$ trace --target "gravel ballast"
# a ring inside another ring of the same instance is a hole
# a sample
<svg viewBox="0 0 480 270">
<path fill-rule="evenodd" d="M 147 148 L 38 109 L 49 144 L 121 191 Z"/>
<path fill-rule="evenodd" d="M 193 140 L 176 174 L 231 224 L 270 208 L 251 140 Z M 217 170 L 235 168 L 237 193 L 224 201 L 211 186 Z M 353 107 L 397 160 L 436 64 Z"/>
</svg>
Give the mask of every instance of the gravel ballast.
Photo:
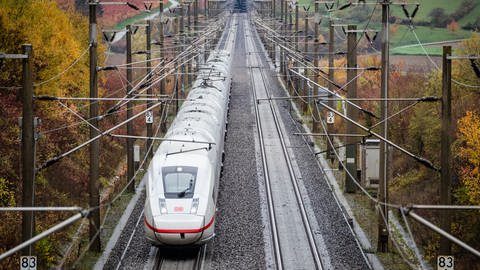
<svg viewBox="0 0 480 270">
<path fill-rule="evenodd" d="M 220 181 L 216 229 L 216 236 L 209 248 L 211 255 L 211 269 L 265 269 L 263 230 L 262 219 L 260 208 L 260 196 L 258 188 L 257 169 L 255 150 L 255 120 L 249 81 L 245 58 L 245 47 L 243 22 L 239 19 L 237 39 L 234 52 L 233 67 L 233 81 L 230 102 L 230 110 L 228 118 L 228 128 L 225 146 L 224 174 Z"/>
</svg>

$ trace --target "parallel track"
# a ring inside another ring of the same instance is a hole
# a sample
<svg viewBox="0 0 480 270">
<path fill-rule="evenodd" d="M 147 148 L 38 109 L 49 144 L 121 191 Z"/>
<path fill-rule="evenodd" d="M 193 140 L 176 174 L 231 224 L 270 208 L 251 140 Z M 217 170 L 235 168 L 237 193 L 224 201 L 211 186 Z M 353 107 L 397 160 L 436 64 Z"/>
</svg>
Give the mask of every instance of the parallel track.
<svg viewBox="0 0 480 270">
<path fill-rule="evenodd" d="M 257 100 L 257 95 L 260 94 L 268 98 L 271 96 L 270 91 L 270 82 L 265 72 L 265 68 L 257 53 L 248 53 L 250 61 L 249 65 L 251 82 L 253 89 L 254 106 L 258 133 L 262 158 L 263 170 L 266 186 L 267 199 L 270 218 L 274 255 L 277 269 L 282 269 L 286 268 L 284 258 L 286 253 L 292 251 L 281 247 L 288 244 L 286 238 L 282 241 L 285 231 L 280 231 L 276 211 L 283 213 L 277 209 L 286 205 L 275 205 L 274 200 L 275 192 L 277 192 L 271 177 L 272 171 L 270 164 L 281 163 L 280 159 L 285 161 L 288 176 L 294 191 L 284 190 L 280 192 L 294 192 L 297 204 L 296 206 L 288 206 L 296 211 L 300 212 L 305 238 L 299 236 L 298 241 L 304 241 L 299 245 L 305 245 L 308 243 L 310 253 L 315 269 L 323 269 L 320 256 L 306 211 L 304 203 L 300 192 L 289 152 L 288 152 L 283 132 L 281 128 L 276 105 L 272 100 L 268 100 L 269 109 L 261 109 Z M 280 144 L 283 154 L 282 158 L 270 153 L 266 148 L 265 137 L 268 136 L 270 141 L 276 141 Z M 266 113 L 271 114 L 275 127 L 276 135 L 272 135 L 264 130 L 264 124 L 269 124 L 262 121 L 262 113 Z M 254 34 L 258 41 L 258 36 L 252 31 L 248 38 L 247 45 L 247 49 L 251 52 L 260 51 L 259 47 L 252 37 Z M 244 26 L 249 29 L 248 22 Z M 283 196 L 281 193 L 275 196 Z"/>
</svg>

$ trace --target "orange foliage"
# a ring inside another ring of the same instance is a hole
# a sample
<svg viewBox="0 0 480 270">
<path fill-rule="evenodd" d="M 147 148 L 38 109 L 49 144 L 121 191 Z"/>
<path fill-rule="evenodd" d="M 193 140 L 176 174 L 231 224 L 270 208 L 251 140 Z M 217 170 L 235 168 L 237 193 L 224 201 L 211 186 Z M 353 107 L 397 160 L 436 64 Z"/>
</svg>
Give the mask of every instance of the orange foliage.
<svg viewBox="0 0 480 270">
<path fill-rule="evenodd" d="M 463 184 L 464 184 L 470 203 L 477 205 L 480 204 L 480 116 L 470 111 L 467 111 L 465 116 L 458 120 L 459 140 L 462 146 L 459 148 L 458 156 L 464 160 L 463 165 L 459 169 L 459 175 Z"/>
<path fill-rule="evenodd" d="M 460 29 L 460 25 L 455 21 L 453 21 L 447 25 L 447 29 L 453 32 L 454 32 Z"/>
<path fill-rule="evenodd" d="M 394 24 L 390 25 L 390 31 L 391 35 L 393 35 L 397 32 L 399 28 L 399 24 Z"/>
</svg>

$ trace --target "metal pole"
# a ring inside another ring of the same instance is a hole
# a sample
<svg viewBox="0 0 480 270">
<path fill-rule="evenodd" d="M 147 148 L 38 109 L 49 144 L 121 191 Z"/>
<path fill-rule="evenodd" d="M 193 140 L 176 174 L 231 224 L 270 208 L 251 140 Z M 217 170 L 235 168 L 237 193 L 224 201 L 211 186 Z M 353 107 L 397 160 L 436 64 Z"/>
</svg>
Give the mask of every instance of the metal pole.
<svg viewBox="0 0 480 270">
<path fill-rule="evenodd" d="M 194 31 L 195 33 L 198 29 L 197 30 L 198 18 L 198 0 L 194 0 Z"/>
<path fill-rule="evenodd" d="M 443 46 L 442 69 L 442 117 L 441 140 L 441 169 L 440 204 L 445 205 L 451 205 L 451 155 L 450 151 L 451 141 L 451 74 L 452 65 L 451 60 L 447 58 L 452 55 L 451 46 Z M 451 211 L 442 211 L 440 219 L 441 228 L 446 232 L 450 234 L 451 230 L 451 224 L 452 220 L 451 215 Z M 445 237 L 441 237 L 440 244 L 439 255 L 451 255 L 451 242 Z"/>
<path fill-rule="evenodd" d="M 277 45 L 273 40 L 271 43 L 271 56 L 273 63 L 273 64 L 276 69 L 276 64 L 277 50 L 276 52 Z M 271 22 L 274 23 L 274 21 Z"/>
<path fill-rule="evenodd" d="M 291 78 L 292 77 L 290 73 L 291 73 L 289 69 L 290 57 L 287 57 L 286 70 L 287 77 L 285 77 L 288 82 L 287 84 L 288 86 L 288 90 L 291 96 L 293 94 L 293 90 Z M 289 25 L 288 29 L 290 34 L 288 35 L 291 35 L 293 28 L 293 17 L 292 15 L 293 9 L 291 6 L 289 9 Z M 290 42 L 291 40 L 289 37 L 288 41 Z"/>
<path fill-rule="evenodd" d="M 190 73 L 193 73 L 193 58 L 187 62 L 187 85 L 190 85 L 193 80 L 193 75 Z M 184 44 L 188 44 L 186 43 L 191 41 L 190 36 L 191 23 L 190 14 L 191 3 L 190 5 L 189 3 L 187 13 L 188 11 L 188 19 L 187 23 L 188 35 L 185 35 L 184 40 Z M 190 58 L 190 54 L 186 57 L 189 58 Z"/>
<path fill-rule="evenodd" d="M 35 163 L 35 154 L 34 149 L 35 145 L 34 130 L 33 101 L 33 49 L 31 44 L 25 44 L 22 46 L 23 52 L 27 57 L 22 60 L 23 70 L 23 83 L 22 100 L 23 104 L 22 113 L 22 131 L 21 135 L 22 141 L 22 171 L 23 189 L 22 206 L 27 207 L 34 206 L 34 199 Z M 33 211 L 27 211 L 22 213 L 22 241 L 25 242 L 33 237 L 35 228 L 35 217 Z M 34 247 L 30 245 L 22 251 L 22 255 L 32 255 L 34 251 Z"/>
<path fill-rule="evenodd" d="M 385 224 L 388 224 L 388 210 L 386 204 L 388 200 L 388 146 L 384 141 L 380 142 L 379 182 L 378 199 L 385 204 L 381 205 L 380 210 L 384 213 L 378 213 L 378 235 L 377 250 L 380 252 L 388 252 L 388 242 L 389 234 Z M 381 60 L 382 64 L 381 77 L 381 98 L 385 99 L 381 104 L 381 119 L 388 119 L 388 104 L 387 100 L 388 96 L 389 72 L 389 20 L 388 22 L 390 0 L 384 0 L 382 4 L 382 45 Z M 383 121 L 380 127 L 380 135 L 387 139 L 388 139 L 388 121 Z"/>
<path fill-rule="evenodd" d="M 405 210 L 407 214 L 419 222 L 438 233 L 444 238 L 450 241 L 454 242 L 454 243 L 470 252 L 474 255 L 478 257 L 480 257 L 480 251 L 479 251 L 468 245 L 459 239 L 455 237 L 448 232 L 447 232 L 436 226 L 427 220 L 418 215 L 412 211 Z M 449 252 L 447 255 L 450 254 Z"/>
<path fill-rule="evenodd" d="M 357 36 L 355 32 L 357 28 L 356 25 L 348 25 L 347 42 L 347 69 L 347 81 L 350 82 L 347 86 L 347 98 L 357 98 L 357 80 L 355 79 L 357 75 L 357 70 L 355 69 L 357 66 L 357 51 L 356 40 Z M 348 136 L 345 138 L 346 152 L 346 168 L 351 174 L 346 174 L 345 183 L 345 192 L 350 193 L 355 192 L 357 187 L 354 181 L 359 181 L 356 179 L 357 171 L 357 141 L 352 137 Z M 358 123 L 358 111 L 351 105 L 347 103 L 347 117 Z M 351 122 L 347 122 L 346 129 L 346 134 L 352 134 L 356 132 L 356 128 Z M 351 179 L 350 175 L 356 178 L 355 180 Z"/>
<path fill-rule="evenodd" d="M 183 36 L 184 28 L 184 4 L 182 0 L 179 5 L 179 30 L 180 36 Z"/>
<path fill-rule="evenodd" d="M 175 67 L 175 73 L 173 89 L 174 93 L 175 103 L 175 116 L 178 111 L 178 100 L 179 96 L 178 94 L 179 78 L 178 69 L 181 67 Z M 179 20 L 179 16 L 177 13 L 175 16 L 176 25 L 174 32 L 175 32 L 174 36 L 178 38 L 179 32 L 179 24 L 180 24 Z M 179 49 L 176 45 L 173 50 L 175 57 L 178 55 Z M 209 5 L 209 9 L 208 14 L 210 17 L 210 1 L 208 1 Z M 178 45 L 179 38 L 178 40 L 177 38 L 177 42 L 176 44 Z"/>
<path fill-rule="evenodd" d="M 298 40 L 299 22 L 299 9 L 298 2 L 295 2 L 295 31 L 294 36 L 295 50 L 298 51 Z"/>
<path fill-rule="evenodd" d="M 308 55 L 308 34 L 309 20 L 308 11 L 305 10 L 304 15 L 305 15 L 304 19 L 305 23 L 304 28 L 304 49 L 305 55 Z"/>
<path fill-rule="evenodd" d="M 280 25 L 281 23 L 280 33 L 285 36 L 285 31 L 286 33 L 284 26 L 285 26 L 283 21 L 284 17 L 284 2 L 286 2 L 286 0 L 280 0 Z M 280 73 L 283 74 L 284 70 L 283 61 L 284 63 L 284 50 L 280 47 L 279 55 L 280 67 Z"/>
<path fill-rule="evenodd" d="M 153 94 L 152 87 L 148 87 L 150 86 L 152 81 L 151 66 L 151 20 L 147 20 L 147 25 L 145 30 L 146 34 L 146 48 L 147 52 L 146 57 L 147 62 L 146 64 L 147 70 L 146 68 L 147 76 L 147 94 L 150 98 Z M 146 144 L 146 149 L 148 152 L 148 157 L 151 158 L 153 157 L 153 149 L 150 149 L 152 144 L 152 140 L 151 139 L 147 139 Z M 153 124 L 151 123 L 146 123 L 147 131 L 147 137 L 153 137 Z M 151 100 L 147 101 L 147 108 L 150 108 L 153 104 Z M 153 113 L 154 112 L 150 111 L 151 116 L 153 117 Z"/>
<path fill-rule="evenodd" d="M 295 51 L 299 52 L 298 51 L 299 45 L 298 33 L 299 29 L 299 9 L 298 2 L 296 2 L 295 5 L 295 31 L 294 35 Z M 299 78 L 298 76 L 294 76 L 294 88 L 293 95 L 299 95 L 299 92 L 298 94 L 300 84 L 299 82 Z M 295 65 L 298 67 L 300 64 L 299 62 L 295 62 Z M 297 71 L 297 72 L 301 72 L 300 71 L 297 67 Z"/>
<path fill-rule="evenodd" d="M 209 2 L 210 2 L 209 0 L 205 0 L 205 6 L 204 10 L 205 14 L 205 18 L 208 19 L 210 15 L 209 12 L 210 14 L 209 10 L 210 6 L 209 8 Z"/>
<path fill-rule="evenodd" d="M 126 72 L 127 80 L 127 85 L 126 89 L 128 98 L 132 98 L 132 96 L 133 72 L 131 62 L 132 64 L 132 32 L 131 25 L 126 25 L 126 60 L 127 68 Z M 128 190 L 131 192 L 135 192 L 135 181 L 132 181 L 135 171 L 134 164 L 133 148 L 134 140 L 128 137 L 126 146 L 127 148 L 127 182 L 131 182 L 128 185 Z M 133 103 L 129 100 L 127 103 L 127 119 L 131 118 L 133 114 Z M 129 121 L 127 124 L 127 135 L 133 135 L 133 121 Z"/>
<path fill-rule="evenodd" d="M 89 206 L 94 209 L 89 217 L 89 237 L 91 244 L 89 250 L 95 252 L 100 252 L 101 248 L 100 235 L 96 233 L 100 228 L 100 212 L 98 208 L 100 200 L 99 191 L 99 152 L 100 144 L 99 140 L 94 140 L 89 145 L 90 164 L 89 179 Z M 89 24 L 90 60 L 90 98 L 94 99 L 98 97 L 97 56 L 97 36 L 96 11 L 97 4 L 95 0 L 90 0 L 89 7 Z M 94 100 L 91 100 L 89 105 L 90 111 L 90 127 L 89 131 L 91 140 L 99 135 L 98 130 L 98 102 Z"/>
<path fill-rule="evenodd" d="M 198 0 L 194 0 L 194 24 L 193 31 L 194 29 L 193 35 L 194 39 L 197 35 L 198 17 Z M 197 72 L 199 68 L 200 62 L 200 60 L 199 62 L 201 56 L 199 55 L 193 59 L 191 60 L 194 61 L 195 61 L 195 68 L 194 72 Z"/>
<path fill-rule="evenodd" d="M 81 207 L 74 207 L 76 206 L 70 207 L 43 207 L 39 206 L 37 207 L 0 207 L 0 212 L 9 212 L 13 211 L 17 212 L 18 211 L 22 212 L 37 211 L 75 211 L 79 212 L 83 210 Z"/>
<path fill-rule="evenodd" d="M 284 32 L 284 36 L 283 38 L 285 44 L 287 41 L 286 35 L 289 35 L 288 31 L 288 4 L 287 0 L 285 0 L 283 1 L 284 9 L 283 26 Z M 283 71 L 282 73 L 284 77 L 285 78 L 286 78 L 287 70 L 288 69 L 287 64 L 287 59 L 288 59 L 287 55 L 286 50 L 283 50 L 282 57 L 281 66 L 283 67 Z"/>
<path fill-rule="evenodd" d="M 190 0 L 187 4 L 187 14 L 188 18 L 187 19 L 187 24 L 189 30 L 191 23 L 191 4 Z"/>
<path fill-rule="evenodd" d="M 276 17 L 276 0 L 272 0 L 272 5 L 273 3 L 272 10 L 272 16 L 274 20 Z"/>
<path fill-rule="evenodd" d="M 332 92 L 334 91 L 335 85 L 333 84 L 334 80 L 334 57 L 335 41 L 333 21 L 331 19 L 329 22 L 329 33 L 328 64 L 329 68 L 328 75 L 328 89 Z M 331 160 L 333 162 L 335 154 L 332 150 L 332 146 L 327 142 L 327 155 Z M 329 98 L 328 105 L 331 107 L 335 107 L 333 99 L 334 95 L 331 93 L 328 94 Z M 327 133 L 333 133 L 333 124 L 327 124 Z M 334 117 L 333 112 L 329 111 L 327 113 Z"/>
<path fill-rule="evenodd" d="M 163 49 L 164 45 L 164 32 L 163 13 L 164 7 L 163 0 L 160 0 L 160 12 L 159 33 L 160 53 L 159 58 L 163 61 L 164 53 Z M 165 106 L 162 101 L 162 105 L 160 107 L 159 112 L 160 126 L 161 132 L 165 133 L 167 130 L 166 126 L 166 122 L 168 114 L 168 112 L 164 112 L 165 108 Z M 159 91 L 160 95 L 165 95 L 165 79 L 162 79 L 159 85 Z M 163 77 L 163 71 L 160 71 L 159 77 Z M 166 115 L 165 119 L 163 118 L 163 114 L 167 114 Z"/>
<path fill-rule="evenodd" d="M 82 212 L 75 215 L 47 230 L 28 240 L 0 255 L 0 261 L 1 261 L 11 256 L 17 252 L 30 246 L 36 242 L 46 237 L 51 234 L 64 228 L 83 218 L 83 217 L 88 214 L 86 212 Z"/>
<path fill-rule="evenodd" d="M 319 41 L 318 37 L 319 33 L 319 22 L 315 21 L 314 22 L 315 25 L 314 30 L 315 54 L 314 57 L 314 65 L 315 67 L 319 67 Z M 316 133 L 320 131 L 319 119 L 320 117 L 318 106 L 317 107 L 314 103 L 312 115 L 313 116 L 312 123 L 312 132 Z M 319 2 L 315 0 L 315 16 L 319 16 Z M 320 78 L 317 73 L 313 72 L 314 76 L 314 80 L 319 84 L 320 84 Z M 314 87 L 315 91 L 314 90 L 314 95 L 319 95 L 319 87 L 315 85 Z"/>
<path fill-rule="evenodd" d="M 182 0 L 180 7 L 180 16 L 179 33 L 179 37 L 181 44 L 179 53 L 184 51 L 185 43 L 185 38 L 184 27 L 185 27 L 184 23 L 185 15 L 184 3 Z M 183 63 L 180 68 L 181 72 L 181 76 L 180 85 L 182 90 L 183 90 L 185 85 L 188 84 L 187 79 L 188 75 L 186 75 L 186 63 Z"/>
<path fill-rule="evenodd" d="M 304 29 L 304 55 L 307 56 L 308 54 L 308 32 L 309 18 L 308 13 L 305 9 L 304 16 L 305 14 L 304 21 L 305 24 Z M 308 92 L 308 85 L 306 80 L 302 80 L 302 90 L 300 94 L 303 95 L 309 95 Z M 303 113 L 306 114 L 308 113 L 308 102 L 301 102 L 301 106 L 303 110 Z M 304 74 L 308 79 L 308 69 L 304 68 Z"/>
<path fill-rule="evenodd" d="M 416 205 L 415 204 L 407 206 L 408 209 L 420 209 L 439 210 L 480 210 L 480 205 Z"/>
</svg>

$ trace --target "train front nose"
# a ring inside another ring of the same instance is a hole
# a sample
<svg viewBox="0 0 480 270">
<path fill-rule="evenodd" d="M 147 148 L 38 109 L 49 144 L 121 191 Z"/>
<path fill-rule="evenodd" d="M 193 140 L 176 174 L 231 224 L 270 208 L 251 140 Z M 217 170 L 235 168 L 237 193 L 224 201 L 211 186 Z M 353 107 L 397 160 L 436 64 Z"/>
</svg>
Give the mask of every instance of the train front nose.
<svg viewBox="0 0 480 270">
<path fill-rule="evenodd" d="M 204 228 L 204 217 L 190 214 L 170 214 L 168 215 L 163 215 L 154 217 L 154 230 L 156 239 L 160 242 L 166 245 L 189 245 L 199 241 L 202 236 Z"/>
</svg>

